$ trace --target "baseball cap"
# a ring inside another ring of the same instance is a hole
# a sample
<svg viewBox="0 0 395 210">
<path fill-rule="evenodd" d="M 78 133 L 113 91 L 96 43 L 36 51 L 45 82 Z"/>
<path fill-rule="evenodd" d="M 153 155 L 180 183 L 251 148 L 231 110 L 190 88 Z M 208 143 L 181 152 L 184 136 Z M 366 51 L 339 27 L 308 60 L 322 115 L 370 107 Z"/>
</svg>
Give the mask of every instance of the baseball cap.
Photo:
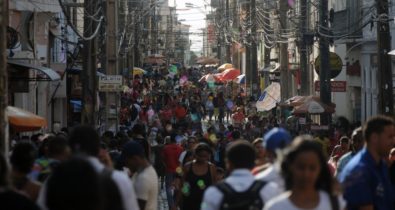
<svg viewBox="0 0 395 210">
<path fill-rule="evenodd" d="M 144 157 L 145 155 L 144 149 L 142 145 L 139 143 L 135 141 L 128 141 L 123 147 L 122 151 L 121 160 L 124 160 L 128 157 L 135 156 L 139 156 Z"/>
<path fill-rule="evenodd" d="M 291 143 L 292 139 L 292 138 L 289 132 L 283 128 L 281 128 L 275 127 L 267 132 L 264 136 L 263 139 L 264 139 L 263 144 L 263 145 L 266 149 L 267 150 L 275 152 L 276 150 L 285 148 L 287 145 Z"/>
</svg>

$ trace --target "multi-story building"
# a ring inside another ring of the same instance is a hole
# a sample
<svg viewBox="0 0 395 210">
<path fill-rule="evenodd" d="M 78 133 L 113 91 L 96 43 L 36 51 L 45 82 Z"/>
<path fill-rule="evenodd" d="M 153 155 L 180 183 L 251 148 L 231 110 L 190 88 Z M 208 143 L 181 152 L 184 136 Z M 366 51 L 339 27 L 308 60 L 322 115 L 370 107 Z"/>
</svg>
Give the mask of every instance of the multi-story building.
<svg viewBox="0 0 395 210">
<path fill-rule="evenodd" d="M 57 1 L 43 0 L 30 1 L 24 0 L 9 0 L 9 33 L 8 60 L 9 66 L 8 70 L 9 74 L 9 104 L 15 106 L 28 110 L 41 116 L 47 119 L 50 130 L 55 123 L 67 126 L 67 109 L 66 88 L 65 79 L 61 80 L 66 68 L 66 61 L 67 59 L 66 50 L 69 46 L 65 41 L 63 35 L 68 32 L 63 28 L 65 21 L 61 8 Z"/>
</svg>

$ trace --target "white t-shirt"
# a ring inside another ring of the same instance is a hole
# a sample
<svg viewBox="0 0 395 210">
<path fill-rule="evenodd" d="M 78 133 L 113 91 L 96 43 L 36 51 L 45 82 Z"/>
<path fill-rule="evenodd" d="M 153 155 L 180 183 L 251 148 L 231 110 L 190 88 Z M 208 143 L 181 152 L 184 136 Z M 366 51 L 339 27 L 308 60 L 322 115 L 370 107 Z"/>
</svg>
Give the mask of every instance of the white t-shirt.
<svg viewBox="0 0 395 210">
<path fill-rule="evenodd" d="M 150 165 L 141 171 L 136 173 L 132 178 L 137 199 L 144 200 L 146 201 L 145 209 L 143 210 L 157 210 L 158 192 L 158 177 L 156 172 L 154 168 Z"/>
<path fill-rule="evenodd" d="M 280 171 L 279 166 L 275 164 L 273 165 L 272 165 L 265 170 L 255 175 L 255 179 L 260 180 L 267 182 L 273 182 L 277 184 L 281 193 L 285 191 L 285 185 L 284 180 L 279 171 Z"/>
<path fill-rule="evenodd" d="M 303 209 L 296 206 L 295 206 L 289 198 L 290 194 L 290 192 L 286 192 L 276 197 L 271 200 L 265 205 L 264 210 L 285 210 L 283 209 L 290 210 L 299 210 Z M 319 191 L 319 204 L 314 208 L 308 210 L 331 210 L 333 209 L 331 204 L 329 195 L 325 192 L 323 191 Z M 346 203 L 344 199 L 340 196 L 338 196 L 339 206 L 339 210 L 344 210 L 346 206 Z"/>
</svg>

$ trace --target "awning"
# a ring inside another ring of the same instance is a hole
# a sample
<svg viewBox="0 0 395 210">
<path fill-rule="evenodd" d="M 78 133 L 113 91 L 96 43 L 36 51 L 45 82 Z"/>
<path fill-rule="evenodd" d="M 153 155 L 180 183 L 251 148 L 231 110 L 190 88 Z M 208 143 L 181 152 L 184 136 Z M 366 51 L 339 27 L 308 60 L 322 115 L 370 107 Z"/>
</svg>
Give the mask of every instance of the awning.
<svg viewBox="0 0 395 210">
<path fill-rule="evenodd" d="M 60 76 L 57 72 L 52 69 L 46 67 L 38 66 L 32 64 L 24 63 L 20 61 L 10 60 L 8 60 L 7 63 L 11 65 L 28 69 L 33 69 L 38 71 L 45 75 L 45 78 L 41 78 L 36 80 L 45 81 L 56 81 L 60 80 Z"/>
<path fill-rule="evenodd" d="M 9 106 L 6 109 L 6 115 L 8 119 L 10 126 L 14 131 L 18 132 L 33 131 L 38 130 L 42 128 L 47 126 L 47 122 L 45 118 L 41 117 L 30 112 L 17 107 Z"/>
</svg>

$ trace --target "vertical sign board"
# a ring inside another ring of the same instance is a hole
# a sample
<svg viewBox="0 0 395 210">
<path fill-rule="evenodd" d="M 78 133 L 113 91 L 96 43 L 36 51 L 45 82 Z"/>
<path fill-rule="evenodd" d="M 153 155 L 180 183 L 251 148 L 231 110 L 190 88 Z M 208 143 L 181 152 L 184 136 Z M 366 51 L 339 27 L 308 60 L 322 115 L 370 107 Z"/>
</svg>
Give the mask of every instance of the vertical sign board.
<svg viewBox="0 0 395 210">
<path fill-rule="evenodd" d="M 123 79 L 122 75 L 105 75 L 107 76 L 103 76 L 99 77 L 99 86 L 98 88 L 100 92 L 117 92 L 122 90 L 123 80 Z"/>
</svg>

